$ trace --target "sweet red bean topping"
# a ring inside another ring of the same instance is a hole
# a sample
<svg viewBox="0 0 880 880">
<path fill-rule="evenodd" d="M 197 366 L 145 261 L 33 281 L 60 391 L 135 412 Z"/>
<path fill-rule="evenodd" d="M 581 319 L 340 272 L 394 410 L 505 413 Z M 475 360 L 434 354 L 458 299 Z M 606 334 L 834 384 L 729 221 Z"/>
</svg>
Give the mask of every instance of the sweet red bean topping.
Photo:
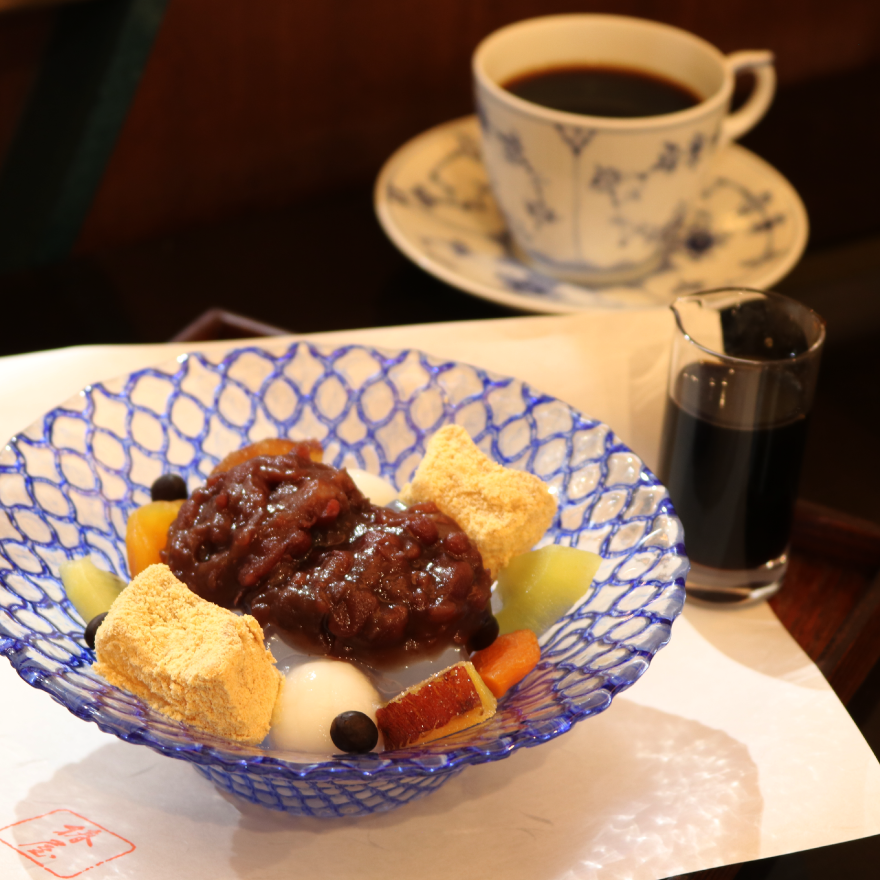
<svg viewBox="0 0 880 880">
<path fill-rule="evenodd" d="M 467 645 L 467 649 L 471 653 L 482 650 L 490 646 L 498 637 L 500 628 L 496 618 L 487 610 L 486 615 L 482 623 L 470 638 Z"/>
<path fill-rule="evenodd" d="M 87 625 L 84 632 L 84 638 L 88 647 L 94 650 L 97 631 L 103 622 L 107 615 L 106 611 L 95 616 Z"/>
<path fill-rule="evenodd" d="M 215 474 L 185 502 L 171 528 L 164 558 L 174 573 L 199 595 L 225 607 L 249 610 L 262 625 L 274 624 L 307 649 L 379 663 L 400 661 L 402 655 L 429 653 L 451 644 L 465 645 L 483 622 L 490 595 L 490 581 L 478 551 L 456 523 L 430 503 L 415 505 L 402 512 L 374 506 L 359 492 L 347 472 L 311 460 L 306 446 L 283 455 L 255 457 L 223 473 Z"/>
<path fill-rule="evenodd" d="M 171 473 L 167 473 L 157 478 L 151 486 L 151 500 L 155 501 L 159 500 L 168 501 L 183 499 L 187 498 L 188 492 L 186 483 L 180 475 Z"/>
<path fill-rule="evenodd" d="M 337 748 L 344 752 L 353 753 L 366 753 L 372 750 L 378 743 L 378 730 L 376 725 L 370 717 L 361 711 L 348 711 L 342 713 L 335 718 L 331 724 L 330 735 L 332 741 Z"/>
</svg>

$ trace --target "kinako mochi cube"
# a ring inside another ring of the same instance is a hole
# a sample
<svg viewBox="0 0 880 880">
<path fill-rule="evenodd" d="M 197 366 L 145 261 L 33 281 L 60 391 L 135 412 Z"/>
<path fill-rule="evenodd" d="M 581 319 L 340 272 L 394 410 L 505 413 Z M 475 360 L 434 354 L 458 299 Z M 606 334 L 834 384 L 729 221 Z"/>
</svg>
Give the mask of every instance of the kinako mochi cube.
<svg viewBox="0 0 880 880">
<path fill-rule="evenodd" d="M 377 725 L 382 733 L 385 749 L 395 749 L 422 744 L 482 723 L 495 715 L 497 702 L 470 661 L 462 661 L 407 689 L 376 712 Z"/>
<path fill-rule="evenodd" d="M 109 682 L 132 693 L 162 713 L 202 731 L 251 745 L 261 742 L 268 732 L 282 678 L 269 651 L 265 647 L 263 633 L 257 621 L 249 615 L 239 616 L 199 597 L 178 580 L 164 564 L 155 564 L 142 571 L 114 601 L 96 636 L 97 661 L 93 668 Z"/>
<path fill-rule="evenodd" d="M 547 485 L 534 475 L 508 468 L 490 460 L 474 443 L 464 428 L 458 425 L 445 425 L 430 438 L 425 454 L 410 483 L 403 487 L 400 497 L 406 505 L 432 500 L 443 513 L 453 518 L 478 547 L 485 566 L 494 576 L 515 556 L 528 550 L 541 538 L 554 519 L 558 506 Z"/>
</svg>

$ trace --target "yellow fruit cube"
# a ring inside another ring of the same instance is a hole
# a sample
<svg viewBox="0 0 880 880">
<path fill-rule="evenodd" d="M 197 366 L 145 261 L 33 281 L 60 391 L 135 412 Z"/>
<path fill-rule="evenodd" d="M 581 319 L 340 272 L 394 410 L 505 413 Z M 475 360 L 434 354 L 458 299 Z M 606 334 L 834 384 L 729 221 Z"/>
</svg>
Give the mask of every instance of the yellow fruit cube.
<svg viewBox="0 0 880 880">
<path fill-rule="evenodd" d="M 552 545 L 514 557 L 499 574 L 497 588 L 503 603 L 501 611 L 496 615 L 501 635 L 523 629 L 529 629 L 539 636 L 551 626 L 586 593 L 601 563 L 601 557 L 591 552 L 558 545 Z"/>
<path fill-rule="evenodd" d="M 98 568 L 88 557 L 63 562 L 60 567 L 60 576 L 68 597 L 86 624 L 99 614 L 108 611 L 113 602 L 125 587 L 127 582 L 116 575 Z"/>
<path fill-rule="evenodd" d="M 126 546 L 130 575 L 133 579 L 149 566 L 162 563 L 160 554 L 167 544 L 167 536 L 170 525 L 176 518 L 183 500 L 173 501 L 153 501 L 135 510 L 130 516 L 127 525 Z"/>
</svg>

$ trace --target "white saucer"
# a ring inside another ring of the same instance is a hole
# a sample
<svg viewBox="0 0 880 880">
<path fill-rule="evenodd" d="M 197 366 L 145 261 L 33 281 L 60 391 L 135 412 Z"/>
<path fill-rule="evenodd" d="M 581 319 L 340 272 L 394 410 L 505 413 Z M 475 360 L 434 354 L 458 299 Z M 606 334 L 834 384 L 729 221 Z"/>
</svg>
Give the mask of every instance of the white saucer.
<svg viewBox="0 0 880 880">
<path fill-rule="evenodd" d="M 423 269 L 455 287 L 515 309 L 542 313 L 566 313 L 601 308 L 665 306 L 679 295 L 712 288 L 739 286 L 767 289 L 789 272 L 801 256 L 808 237 L 808 221 L 804 205 L 793 187 L 772 166 L 741 146 L 732 145 L 717 155 L 713 175 L 683 229 L 678 243 L 662 266 L 634 282 L 596 289 L 556 280 L 529 267 L 514 255 L 501 214 L 492 196 L 480 155 L 479 127 L 475 115 L 437 126 L 406 143 L 391 156 L 379 175 L 374 193 L 376 213 L 385 231 L 398 248 Z"/>
</svg>

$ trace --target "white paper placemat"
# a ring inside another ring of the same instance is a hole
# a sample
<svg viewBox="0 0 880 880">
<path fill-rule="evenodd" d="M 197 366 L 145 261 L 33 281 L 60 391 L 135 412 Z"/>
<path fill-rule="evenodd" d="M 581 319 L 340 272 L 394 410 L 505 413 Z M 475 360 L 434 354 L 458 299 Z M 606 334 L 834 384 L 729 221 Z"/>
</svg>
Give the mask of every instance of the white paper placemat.
<svg viewBox="0 0 880 880">
<path fill-rule="evenodd" d="M 743 611 L 719 612 L 688 608 L 644 678 L 600 714 L 550 743 L 499 762 L 467 769 L 436 793 L 393 813 L 350 820 L 297 819 L 224 797 L 189 766 L 103 734 L 23 683 L 5 662 L 0 665 L 0 878 L 94 877 L 277 880 L 312 875 L 327 878 L 407 876 L 547 880 L 596 877 L 644 880 L 880 834 L 880 765 L 824 679 L 766 606 Z M 317 341 L 413 347 L 519 377 L 607 422 L 651 466 L 656 464 L 671 325 L 666 312 L 633 312 L 356 331 L 310 337 Z M 86 384 L 167 359 L 186 345 L 88 347 L 0 359 L 0 433 L 9 436 Z M 229 348 L 229 342 L 188 348 Z"/>
</svg>

